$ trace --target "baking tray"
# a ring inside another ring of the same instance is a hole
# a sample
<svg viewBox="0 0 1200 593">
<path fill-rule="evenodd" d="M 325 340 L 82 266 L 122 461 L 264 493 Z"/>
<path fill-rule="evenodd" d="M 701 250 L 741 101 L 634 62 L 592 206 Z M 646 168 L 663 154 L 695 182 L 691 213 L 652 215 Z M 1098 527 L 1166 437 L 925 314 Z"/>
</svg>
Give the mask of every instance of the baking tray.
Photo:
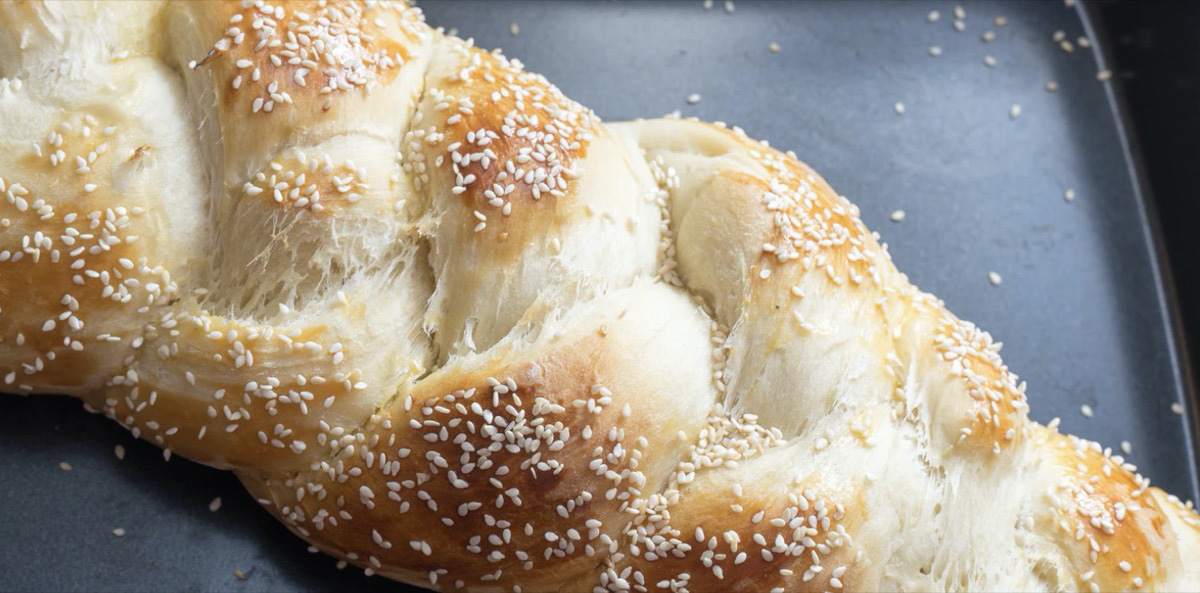
<svg viewBox="0 0 1200 593">
<path fill-rule="evenodd" d="M 1006 362 L 1028 382 L 1032 416 L 1042 422 L 1061 416 L 1063 429 L 1116 448 L 1123 439 L 1133 444 L 1129 457 L 1155 483 L 1186 498 L 1197 494 L 1197 465 L 1187 418 L 1192 411 L 1147 207 L 1112 88 L 1096 80 L 1100 47 L 1065 53 L 1051 38 L 1060 29 L 1073 41 L 1088 30 L 1086 14 L 1057 2 L 969 2 L 964 33 L 952 27 L 952 2 L 753 2 L 738 0 L 731 15 L 720 0 L 708 12 L 694 2 L 422 2 L 430 23 L 456 28 L 484 47 L 502 47 L 609 121 L 674 112 L 743 126 L 750 134 L 797 153 L 861 208 L 865 222 L 888 242 L 896 263 L 917 285 L 942 297 L 950 309 L 1003 340 Z M 135 440 L 109 420 L 86 414 L 75 400 L 51 397 L 0 397 L 0 521 L 0 590 L 211 590 L 264 591 L 404 589 L 315 554 L 257 507 L 232 476 L 177 458 L 165 463 L 159 449 Z M 129 451 L 123 462 L 112 454 L 118 442 Z M 207 509 L 216 495 L 224 500 L 217 513 Z M 1171 413 L 1172 402 L 1184 403 L 1186 415 Z M 989 284 L 989 270 L 1004 278 L 999 286 Z M 898 208 L 907 213 L 902 223 L 889 220 Z M 1085 403 L 1096 412 L 1090 420 L 1079 413 Z M 1056 94 L 1043 89 L 1051 79 L 1060 85 Z M 935 8 L 942 17 L 932 24 L 925 17 Z M 996 31 L 993 43 L 980 40 L 986 30 Z"/>
</svg>

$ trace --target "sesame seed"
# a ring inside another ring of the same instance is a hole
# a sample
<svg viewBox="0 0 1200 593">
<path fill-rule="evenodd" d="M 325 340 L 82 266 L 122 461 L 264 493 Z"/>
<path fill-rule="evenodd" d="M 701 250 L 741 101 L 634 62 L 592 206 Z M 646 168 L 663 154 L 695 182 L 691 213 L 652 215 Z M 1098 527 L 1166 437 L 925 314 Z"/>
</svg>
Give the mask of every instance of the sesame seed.
<svg viewBox="0 0 1200 593">
<path fill-rule="evenodd" d="M 125 529 L 123 528 L 118 528 L 120 527 L 112 529 L 112 534 L 117 537 L 123 537 L 126 533 Z"/>
<path fill-rule="evenodd" d="M 1007 25 L 1008 21 L 1005 16 L 998 16 L 994 18 L 994 22 L 995 26 L 999 27 L 1003 27 Z"/>
<path fill-rule="evenodd" d="M 895 102 L 894 109 L 897 114 L 903 115 L 906 110 L 904 103 L 900 102 Z"/>
<path fill-rule="evenodd" d="M 1132 454 L 1132 447 L 1131 443 L 1127 440 L 1122 440 L 1120 443 L 1120 449 L 1127 455 Z"/>
<path fill-rule="evenodd" d="M 1076 193 L 1074 189 L 1070 188 L 1064 191 L 1063 197 L 1066 202 L 1071 202 L 1076 198 Z"/>
<path fill-rule="evenodd" d="M 519 24 L 513 21 L 510 25 L 509 30 L 511 36 L 515 37 L 519 35 L 520 31 Z"/>
<path fill-rule="evenodd" d="M 890 214 L 890 220 L 894 222 L 902 222 L 906 217 L 905 211 L 901 209 L 897 209 Z"/>
<path fill-rule="evenodd" d="M 993 31 L 989 30 L 984 32 L 981 36 L 981 40 L 985 43 L 989 43 L 995 40 L 997 34 Z"/>
<path fill-rule="evenodd" d="M 1018 104 L 1013 104 L 1010 108 L 1009 112 L 1009 116 L 1011 120 L 1015 120 L 1020 117 L 1022 110 L 1021 106 Z"/>
<path fill-rule="evenodd" d="M 735 6 L 733 0 L 726 0 L 724 3 L 724 8 L 725 12 L 729 14 L 733 14 L 735 10 Z"/>
<path fill-rule="evenodd" d="M 211 512 L 216 512 L 221 508 L 222 500 L 220 496 L 216 497 L 209 503 L 208 508 Z"/>
<path fill-rule="evenodd" d="M 966 28 L 965 21 L 957 19 L 953 21 L 953 25 L 954 29 L 958 32 L 964 32 Z"/>
<path fill-rule="evenodd" d="M 1081 414 L 1085 417 L 1092 418 L 1094 414 L 1094 412 L 1091 406 L 1087 404 L 1083 404 L 1080 409 Z"/>
<path fill-rule="evenodd" d="M 235 569 L 234 571 L 234 575 L 237 579 L 242 580 L 246 580 L 247 576 L 241 569 Z"/>
<path fill-rule="evenodd" d="M 773 53 L 780 53 L 782 48 L 780 44 L 776 42 L 769 42 L 768 47 L 769 51 Z"/>
<path fill-rule="evenodd" d="M 1184 415 L 1184 409 L 1181 403 L 1175 402 L 1171 404 L 1170 408 L 1173 413 L 1177 415 Z"/>
<path fill-rule="evenodd" d="M 70 471 L 73 469 L 70 463 L 64 461 L 59 463 L 59 468 L 63 471 Z"/>
<path fill-rule="evenodd" d="M 125 449 L 123 445 L 117 444 L 114 448 L 114 454 L 118 460 L 123 460 L 125 457 Z"/>
<path fill-rule="evenodd" d="M 999 286 L 1002 282 L 1002 278 L 1000 274 L 994 271 L 989 271 L 987 275 L 989 281 L 992 285 Z"/>
<path fill-rule="evenodd" d="M 693 93 L 686 98 L 686 103 L 695 105 L 701 101 L 701 97 L 698 93 Z"/>
<path fill-rule="evenodd" d="M 931 10 L 926 17 L 927 22 L 932 23 L 937 22 L 940 18 L 940 12 L 937 10 Z"/>
<path fill-rule="evenodd" d="M 997 65 L 997 61 L 995 57 L 991 55 L 986 55 L 983 59 L 983 63 L 988 67 L 994 67 Z"/>
<path fill-rule="evenodd" d="M 1118 565 L 1121 570 L 1128 573 L 1133 569 L 1129 562 L 1125 561 L 1121 561 Z"/>
<path fill-rule="evenodd" d="M 943 51 L 941 47 L 936 45 L 928 47 L 928 55 L 936 57 L 942 55 Z"/>
<path fill-rule="evenodd" d="M 1055 81 L 1048 81 L 1045 85 L 1045 90 L 1048 92 L 1056 92 L 1059 88 L 1059 84 Z"/>
<path fill-rule="evenodd" d="M 1096 80 L 1103 82 L 1110 80 L 1112 76 L 1112 71 L 1105 69 L 1100 71 L 1096 73 Z"/>
</svg>

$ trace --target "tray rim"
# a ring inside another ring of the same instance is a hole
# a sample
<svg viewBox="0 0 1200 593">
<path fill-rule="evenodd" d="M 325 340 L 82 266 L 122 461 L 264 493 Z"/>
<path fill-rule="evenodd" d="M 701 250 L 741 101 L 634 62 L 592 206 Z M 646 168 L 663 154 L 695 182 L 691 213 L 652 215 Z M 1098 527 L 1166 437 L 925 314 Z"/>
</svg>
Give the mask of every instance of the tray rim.
<svg viewBox="0 0 1200 593">
<path fill-rule="evenodd" d="M 1133 185 L 1133 196 L 1139 224 L 1146 230 L 1145 235 L 1161 320 L 1164 326 L 1172 376 L 1183 408 L 1184 434 L 1184 452 L 1192 470 L 1189 475 L 1190 499 L 1200 503 L 1200 394 L 1197 390 L 1196 374 L 1186 353 L 1191 351 L 1180 311 L 1182 306 L 1171 270 L 1171 257 L 1164 241 L 1161 220 L 1150 183 L 1136 126 L 1130 117 L 1128 98 L 1124 88 L 1114 77 L 1103 89 L 1115 123 L 1123 158 Z M 1111 69 L 1116 63 L 1112 56 L 1116 45 L 1095 4 L 1077 1 L 1074 8 L 1087 35 L 1093 39 L 1093 49 L 1098 70 Z"/>
</svg>

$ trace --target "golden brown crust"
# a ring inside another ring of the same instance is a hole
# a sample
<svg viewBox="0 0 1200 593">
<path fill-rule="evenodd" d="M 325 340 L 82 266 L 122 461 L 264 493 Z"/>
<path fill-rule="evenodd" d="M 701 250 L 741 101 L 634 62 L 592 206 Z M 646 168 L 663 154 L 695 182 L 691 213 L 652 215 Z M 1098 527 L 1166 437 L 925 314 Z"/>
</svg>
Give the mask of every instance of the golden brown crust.
<svg viewBox="0 0 1200 593">
<path fill-rule="evenodd" d="M 1050 533 L 1076 568 L 1078 590 L 1097 589 L 1105 591 L 1137 589 L 1151 583 L 1161 582 L 1165 568 L 1176 563 L 1179 552 L 1174 545 L 1178 538 L 1167 519 L 1165 511 L 1151 494 L 1148 482 L 1118 456 L 1112 456 L 1097 444 L 1034 425 L 1033 432 L 1046 443 L 1045 451 L 1059 478 L 1049 494 L 1052 509 Z"/>
<path fill-rule="evenodd" d="M 192 2 L 145 8 L 98 5 L 105 23 L 123 15 L 141 23 L 133 54 L 79 44 L 63 31 L 83 19 L 0 5 L 0 71 L 30 81 L 0 80 L 0 380 L 20 391 L 77 393 L 143 438 L 204 463 L 232 469 L 269 511 L 319 548 L 382 575 L 425 586 L 457 590 L 766 591 L 1187 588 L 1200 581 L 1190 562 L 1200 545 L 1200 517 L 1096 446 L 1029 422 L 1022 385 L 1004 364 L 990 336 L 907 283 L 849 202 L 801 161 L 718 125 L 663 119 L 608 126 L 517 62 L 430 29 L 403 3 L 319 2 Z M 4 43 L 33 22 L 47 33 L 28 51 Z M 70 55 L 61 79 L 45 73 L 47 55 Z"/>
</svg>

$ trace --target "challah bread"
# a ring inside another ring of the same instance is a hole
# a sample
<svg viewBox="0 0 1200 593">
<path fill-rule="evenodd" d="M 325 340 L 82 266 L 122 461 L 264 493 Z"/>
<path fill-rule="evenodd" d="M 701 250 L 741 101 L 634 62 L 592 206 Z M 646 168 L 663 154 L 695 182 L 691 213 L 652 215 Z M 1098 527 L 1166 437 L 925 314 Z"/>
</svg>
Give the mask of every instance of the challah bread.
<svg viewBox="0 0 1200 593">
<path fill-rule="evenodd" d="M 0 3 L 0 383 L 7 392 L 72 394 L 165 449 L 234 472 L 266 509 L 319 549 L 382 575 L 441 590 L 767 591 L 772 590 L 1179 590 L 1200 588 L 1200 517 L 1105 449 L 1028 420 L 1023 386 L 1003 364 L 989 336 L 907 282 L 851 205 L 802 162 L 721 125 L 670 119 L 607 124 L 515 61 L 427 27 L 416 8 L 381 2 Z"/>
</svg>

